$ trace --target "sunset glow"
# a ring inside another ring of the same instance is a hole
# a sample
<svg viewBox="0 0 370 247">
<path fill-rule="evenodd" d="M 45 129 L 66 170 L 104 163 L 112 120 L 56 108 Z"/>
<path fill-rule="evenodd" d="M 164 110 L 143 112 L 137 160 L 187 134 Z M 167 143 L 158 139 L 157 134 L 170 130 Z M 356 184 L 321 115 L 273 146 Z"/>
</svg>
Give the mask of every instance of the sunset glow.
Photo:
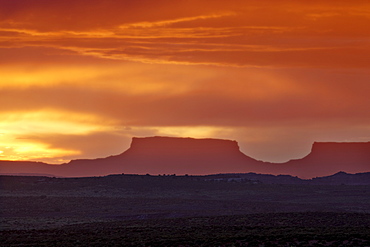
<svg viewBox="0 0 370 247">
<path fill-rule="evenodd" d="M 63 163 L 72 159 L 103 157 L 124 152 L 133 136 L 182 136 L 231 139 L 238 141 L 243 152 L 257 159 L 280 162 L 306 155 L 313 141 L 370 141 L 370 2 L 365 0 L 343 1 L 317 0 L 313 1 L 231 0 L 202 1 L 130 0 L 90 1 L 0 0 L 0 160 L 29 160 Z"/>
</svg>

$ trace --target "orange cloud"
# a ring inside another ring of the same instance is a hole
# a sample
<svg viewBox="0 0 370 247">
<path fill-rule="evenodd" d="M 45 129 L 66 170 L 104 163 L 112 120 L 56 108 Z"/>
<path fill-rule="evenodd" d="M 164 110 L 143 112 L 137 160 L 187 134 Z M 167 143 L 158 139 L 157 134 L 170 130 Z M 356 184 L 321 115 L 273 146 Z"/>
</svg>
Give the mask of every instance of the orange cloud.
<svg viewBox="0 0 370 247">
<path fill-rule="evenodd" d="M 160 26 L 165 26 L 174 24 L 178 23 L 187 22 L 191 21 L 208 19 L 213 18 L 218 18 L 226 16 L 235 15 L 234 13 L 227 13 L 223 14 L 220 14 L 206 15 L 190 17 L 176 19 L 170 20 L 166 20 L 151 22 L 145 22 L 133 23 L 120 26 L 118 27 L 123 29 L 130 28 L 138 28 L 136 27 L 143 28 L 150 28 Z"/>
<path fill-rule="evenodd" d="M 134 4 L 124 1 L 115 1 L 103 3 L 94 1 L 86 7 L 81 1 L 76 1 L 72 4 L 57 3 L 51 4 L 41 1 L 28 1 L 26 6 L 19 0 L 14 3 L 3 3 L 8 12 L 0 22 L 0 29 L 4 34 L 1 39 L 4 47 L 17 47 L 34 46 L 51 47 L 76 52 L 82 55 L 110 59 L 136 61 L 148 63 L 201 64 L 210 64 L 234 66 L 303 67 L 320 67 L 343 68 L 368 67 L 369 46 L 367 40 L 370 33 L 368 3 L 361 1 L 354 1 L 350 4 L 338 1 L 334 6 L 327 1 L 317 1 L 308 3 L 293 1 L 271 2 L 267 6 L 255 1 L 246 3 L 241 1 L 217 1 L 211 6 L 202 2 L 197 2 L 198 7 L 205 7 L 195 10 L 188 1 L 186 7 L 181 0 L 175 4 L 167 1 L 159 1 L 153 6 L 156 11 L 146 11 L 141 7 L 143 3 L 150 7 L 150 2 L 140 1 Z"/>
<path fill-rule="evenodd" d="M 26 158 L 56 162 L 82 156 L 87 157 L 107 156 L 120 151 L 119 144 L 128 145 L 131 135 L 190 135 L 196 137 L 215 137 L 236 139 L 257 158 L 285 160 L 291 148 L 295 154 L 303 155 L 312 140 L 362 140 L 368 138 L 370 77 L 368 72 L 370 52 L 370 6 L 368 1 L 330 1 L 326 0 L 302 1 L 244 1 L 240 0 L 190 1 L 147 0 L 129 1 L 87 1 L 0 0 L 0 122 L 1 158 L 7 159 Z M 281 139 L 286 140 L 283 147 L 272 147 Z"/>
</svg>

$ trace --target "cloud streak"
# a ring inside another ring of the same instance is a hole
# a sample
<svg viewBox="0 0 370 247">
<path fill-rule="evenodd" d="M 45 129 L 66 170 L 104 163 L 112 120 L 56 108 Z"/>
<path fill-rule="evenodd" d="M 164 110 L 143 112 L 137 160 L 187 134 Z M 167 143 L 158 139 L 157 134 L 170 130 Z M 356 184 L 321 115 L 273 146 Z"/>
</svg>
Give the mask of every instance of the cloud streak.
<svg viewBox="0 0 370 247">
<path fill-rule="evenodd" d="M 349 8 L 347 4 L 339 4 L 335 7 L 325 4 L 296 4 L 284 9 L 285 5 L 273 4 L 269 7 L 262 7 L 254 2 L 247 6 L 237 1 L 229 9 L 223 10 L 219 1 L 214 8 L 205 8 L 208 14 L 194 15 L 194 10 L 181 10 L 183 17 L 172 18 L 180 8 L 175 8 L 173 13 L 164 7 L 156 14 L 143 13 L 143 18 L 147 16 L 150 21 L 140 21 L 129 14 L 121 18 L 117 16 L 113 6 L 100 6 L 112 12 L 112 19 L 103 21 L 106 25 L 100 26 L 95 23 L 95 19 L 91 19 L 90 26 L 81 21 L 91 17 L 86 12 L 79 12 L 79 5 L 72 6 L 70 17 L 63 21 L 75 20 L 77 24 L 84 23 L 78 30 L 67 23 L 63 26 L 55 25 L 53 17 L 46 12 L 41 15 L 52 22 L 49 28 L 45 27 L 45 23 L 33 17 L 37 13 L 34 8 L 22 9 L 22 16 L 16 11 L 7 18 L 0 21 L 0 31 L 3 32 L 0 45 L 5 48 L 34 46 L 49 47 L 76 52 L 81 55 L 118 60 L 138 61 L 148 63 L 214 64 L 223 66 L 327 67 L 335 68 L 358 67 L 368 67 L 369 45 L 368 18 L 367 12 L 363 10 L 364 4 L 360 1 L 356 2 Z M 53 13 L 65 14 L 67 6 L 53 6 L 45 4 L 44 8 Z M 126 3 L 124 13 L 130 13 L 130 8 L 137 8 Z M 160 12 L 163 16 L 158 20 Z"/>
<path fill-rule="evenodd" d="M 118 27 L 122 29 L 133 28 L 149 28 L 161 26 L 166 26 L 177 23 L 193 21 L 198 20 L 203 20 L 222 17 L 235 15 L 235 13 L 224 13 L 222 14 L 218 14 L 206 15 L 190 17 L 176 19 L 170 20 L 166 20 L 151 22 L 141 22 L 137 23 L 125 24 Z"/>
</svg>

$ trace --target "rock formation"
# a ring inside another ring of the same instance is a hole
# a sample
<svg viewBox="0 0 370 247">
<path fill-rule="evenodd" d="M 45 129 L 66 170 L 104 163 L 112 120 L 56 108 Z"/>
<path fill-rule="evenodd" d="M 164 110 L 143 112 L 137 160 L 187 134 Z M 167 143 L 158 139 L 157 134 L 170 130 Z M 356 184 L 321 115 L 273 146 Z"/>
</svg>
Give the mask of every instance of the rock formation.
<svg viewBox="0 0 370 247">
<path fill-rule="evenodd" d="M 56 176 L 70 176 L 74 177 L 85 176 L 98 176 L 123 173 L 142 174 L 182 174 L 201 175 L 223 173 L 247 173 L 251 172 L 277 175 L 282 174 L 287 174 L 304 178 L 308 178 L 331 175 L 342 170 L 351 173 L 366 172 L 370 171 L 370 142 L 360 143 L 314 143 L 310 154 L 303 158 L 289 161 L 285 163 L 277 164 L 259 161 L 247 156 L 240 151 L 237 142 L 228 140 L 161 137 L 148 137 L 146 138 L 133 138 L 130 148 L 121 154 L 105 158 L 73 160 L 67 164 L 57 165 L 50 165 L 38 162 L 22 162 L 0 161 L 0 174 L 33 173 L 52 174 Z"/>
<path fill-rule="evenodd" d="M 300 177 L 310 178 L 317 176 L 326 176 L 342 171 L 353 173 L 366 172 L 370 171 L 370 142 L 358 143 L 341 143 L 327 142 L 319 143 L 315 142 L 310 153 L 304 158 L 296 160 L 291 160 L 283 164 L 284 170 L 292 173 Z"/>
<path fill-rule="evenodd" d="M 240 151 L 237 142 L 228 140 L 211 139 L 176 138 L 164 137 L 149 137 L 145 138 L 133 138 L 130 148 L 120 155 L 108 157 L 104 159 L 90 160 L 74 160 L 64 166 L 73 167 L 77 170 L 83 169 L 88 170 L 89 168 L 101 166 L 117 173 L 156 174 L 194 174 L 198 175 L 203 174 L 234 172 L 245 172 L 251 169 L 257 169 L 263 162 L 258 161 L 247 156 Z"/>
</svg>

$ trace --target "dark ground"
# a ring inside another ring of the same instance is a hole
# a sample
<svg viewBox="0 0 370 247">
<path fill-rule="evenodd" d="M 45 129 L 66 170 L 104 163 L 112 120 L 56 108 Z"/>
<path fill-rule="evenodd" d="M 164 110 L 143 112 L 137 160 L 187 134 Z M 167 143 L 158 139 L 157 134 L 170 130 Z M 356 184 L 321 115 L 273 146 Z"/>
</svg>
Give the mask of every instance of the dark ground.
<svg viewBox="0 0 370 247">
<path fill-rule="evenodd" d="M 261 184 L 255 181 L 232 182 L 218 181 L 207 181 L 200 177 L 117 175 L 113 176 L 92 178 L 61 178 L 0 176 L 0 246 L 370 246 L 370 185 L 309 185 Z"/>
</svg>

